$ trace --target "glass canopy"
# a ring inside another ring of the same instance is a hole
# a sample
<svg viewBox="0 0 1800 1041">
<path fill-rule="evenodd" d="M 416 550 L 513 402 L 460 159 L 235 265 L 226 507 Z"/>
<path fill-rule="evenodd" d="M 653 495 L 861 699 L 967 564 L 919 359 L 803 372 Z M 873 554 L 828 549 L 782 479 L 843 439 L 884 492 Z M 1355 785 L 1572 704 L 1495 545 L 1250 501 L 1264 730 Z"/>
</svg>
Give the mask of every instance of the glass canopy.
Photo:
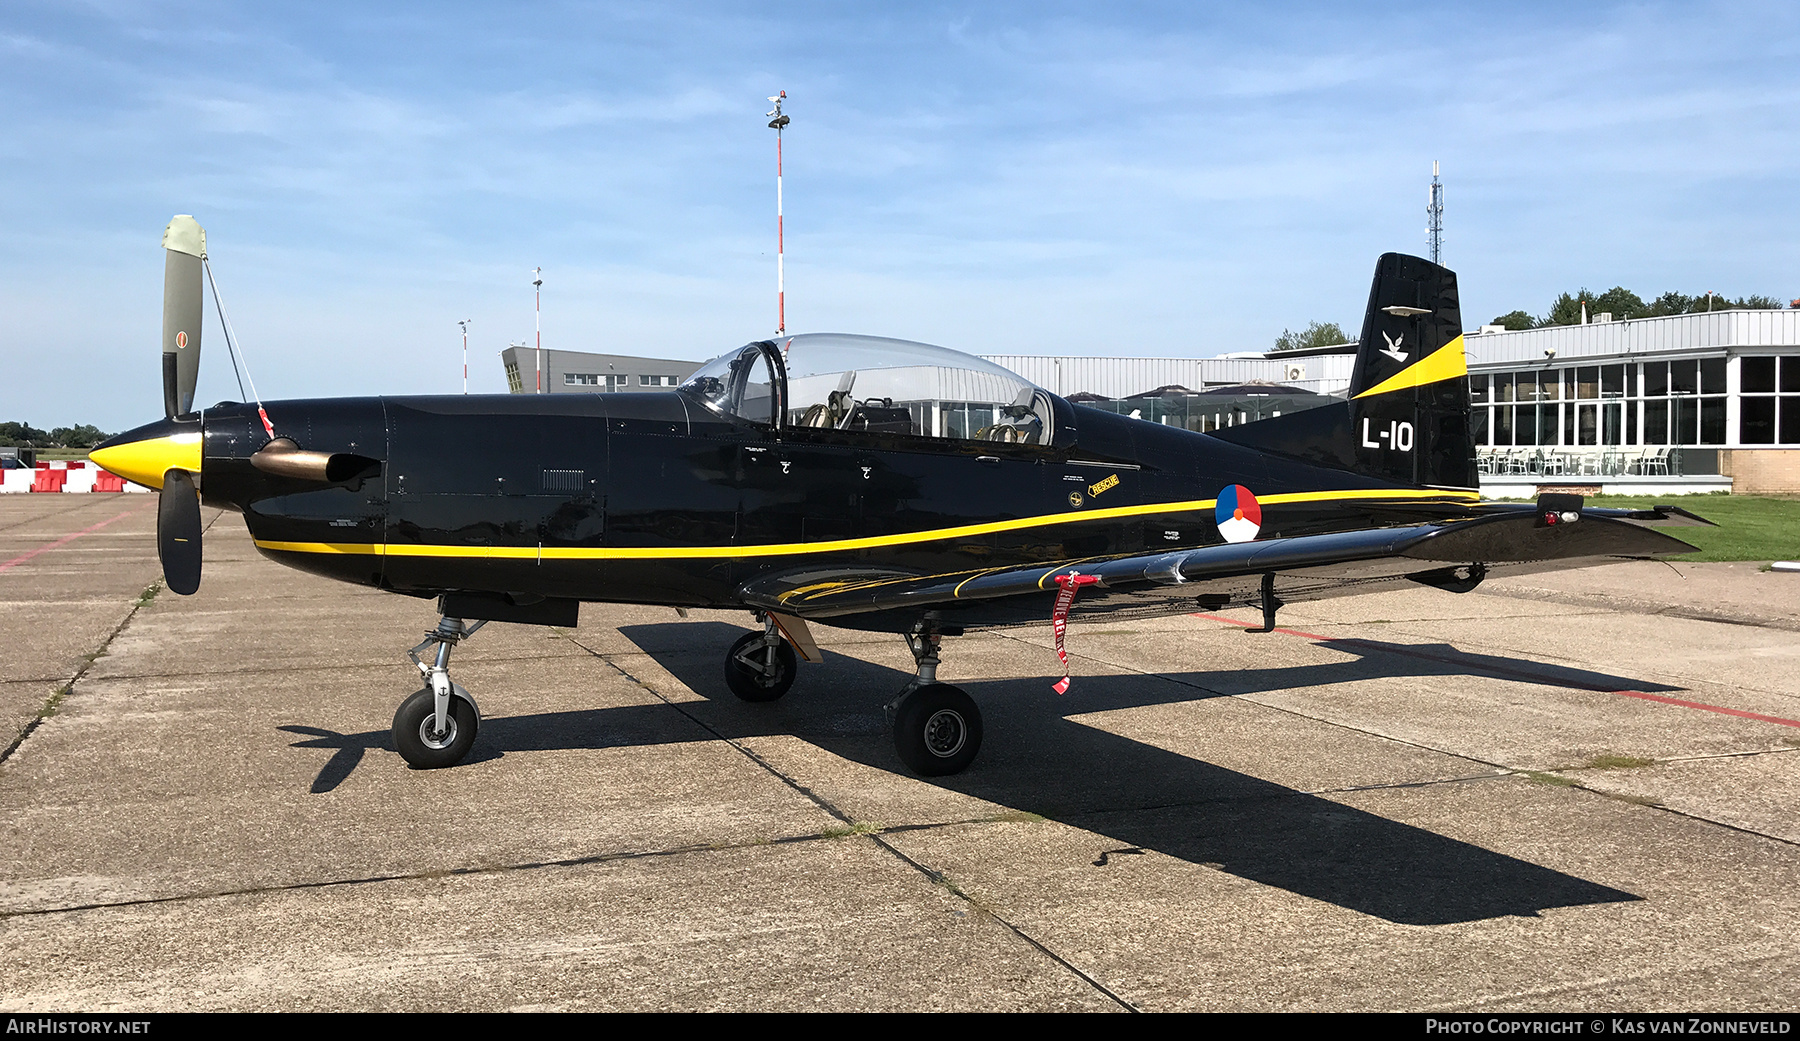
<svg viewBox="0 0 1800 1041">
<path fill-rule="evenodd" d="M 840 334 L 802 334 L 754 344 L 710 362 L 692 376 L 683 388 L 713 409 L 764 424 L 920 437 L 1048 444 L 1053 414 L 1048 394 L 1012 372 L 976 357 L 929 344 L 888 338 Z"/>
</svg>

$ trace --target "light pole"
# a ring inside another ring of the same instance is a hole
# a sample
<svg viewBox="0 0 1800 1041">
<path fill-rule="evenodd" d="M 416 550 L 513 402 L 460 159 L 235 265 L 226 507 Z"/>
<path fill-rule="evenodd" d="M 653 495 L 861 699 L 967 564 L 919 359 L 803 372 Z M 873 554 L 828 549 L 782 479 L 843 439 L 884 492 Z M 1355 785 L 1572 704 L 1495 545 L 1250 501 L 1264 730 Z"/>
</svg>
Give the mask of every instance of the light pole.
<svg viewBox="0 0 1800 1041">
<path fill-rule="evenodd" d="M 767 125 L 777 131 L 777 206 L 778 230 L 778 336 L 785 335 L 784 252 L 784 228 L 782 186 L 783 165 L 782 158 L 782 130 L 790 121 L 790 117 L 782 112 L 782 104 L 786 97 L 785 90 L 780 90 L 777 95 L 769 98 L 775 107 L 765 115 L 773 117 Z"/>
<path fill-rule="evenodd" d="M 543 283 L 541 276 L 541 267 L 536 267 L 533 272 L 536 277 L 533 282 L 535 295 L 534 304 L 534 321 L 536 336 L 536 381 L 537 387 L 535 393 L 542 394 L 542 355 L 541 332 L 541 287 Z"/>
<path fill-rule="evenodd" d="M 473 320 L 465 319 L 458 322 L 462 329 L 463 365 L 463 392 L 466 396 L 468 392 L 468 342 L 467 329 Z"/>
</svg>

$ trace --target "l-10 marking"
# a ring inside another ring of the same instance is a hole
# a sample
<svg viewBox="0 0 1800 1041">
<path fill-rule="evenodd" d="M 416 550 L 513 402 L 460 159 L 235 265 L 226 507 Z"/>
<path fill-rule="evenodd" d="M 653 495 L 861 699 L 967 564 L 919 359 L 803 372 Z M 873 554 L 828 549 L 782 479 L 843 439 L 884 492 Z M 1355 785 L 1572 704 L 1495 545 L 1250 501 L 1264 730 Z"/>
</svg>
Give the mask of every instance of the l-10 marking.
<svg viewBox="0 0 1800 1041">
<path fill-rule="evenodd" d="M 1395 450 L 1403 452 L 1411 452 L 1414 442 L 1414 432 L 1412 423 L 1398 420 L 1390 421 L 1388 429 L 1380 432 L 1378 437 L 1383 444 L 1370 439 L 1370 419 L 1365 417 L 1362 422 L 1362 446 L 1368 448 L 1384 448 L 1391 447 Z"/>
</svg>

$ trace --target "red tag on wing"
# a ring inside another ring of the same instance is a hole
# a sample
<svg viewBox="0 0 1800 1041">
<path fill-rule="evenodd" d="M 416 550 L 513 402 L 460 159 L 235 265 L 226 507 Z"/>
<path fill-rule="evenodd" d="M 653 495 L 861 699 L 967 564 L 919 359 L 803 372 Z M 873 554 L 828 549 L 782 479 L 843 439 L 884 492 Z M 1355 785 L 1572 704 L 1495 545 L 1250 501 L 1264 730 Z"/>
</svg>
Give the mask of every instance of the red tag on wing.
<svg viewBox="0 0 1800 1041">
<path fill-rule="evenodd" d="M 1068 671 L 1068 660 L 1065 648 L 1065 634 L 1068 614 L 1080 586 L 1099 582 L 1098 576 L 1069 573 L 1055 576 L 1054 581 L 1061 587 L 1054 603 L 1052 623 L 1055 651 L 1065 670 L 1063 677 L 1051 686 L 1058 695 L 1066 694 L 1072 681 Z"/>
</svg>

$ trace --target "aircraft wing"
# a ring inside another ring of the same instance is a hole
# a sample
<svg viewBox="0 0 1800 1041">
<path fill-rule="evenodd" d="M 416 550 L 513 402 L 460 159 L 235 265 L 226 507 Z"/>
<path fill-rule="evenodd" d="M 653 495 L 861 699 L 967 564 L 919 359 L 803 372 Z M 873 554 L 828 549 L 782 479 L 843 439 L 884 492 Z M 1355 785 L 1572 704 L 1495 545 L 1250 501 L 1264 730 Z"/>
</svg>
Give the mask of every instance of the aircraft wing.
<svg viewBox="0 0 1800 1041">
<path fill-rule="evenodd" d="M 1527 508 L 1454 521 L 1369 529 L 946 574 L 918 574 L 854 566 L 806 568 L 763 576 L 740 590 L 747 605 L 796 616 L 820 620 L 877 612 L 938 609 L 946 620 L 963 613 L 976 625 L 1042 620 L 1057 587 L 1057 576 L 1076 572 L 1098 580 L 1082 589 L 1077 607 L 1087 612 L 1139 608 L 1208 610 L 1260 604 L 1267 580 L 1282 603 L 1369 591 L 1383 584 L 1414 583 L 1457 591 L 1472 589 L 1485 575 L 1578 567 L 1612 560 L 1694 552 L 1695 547 L 1629 518 L 1579 512 L 1577 521 L 1546 521 L 1546 513 Z M 990 609 L 1008 598 L 1020 601 L 1016 620 Z"/>
</svg>

